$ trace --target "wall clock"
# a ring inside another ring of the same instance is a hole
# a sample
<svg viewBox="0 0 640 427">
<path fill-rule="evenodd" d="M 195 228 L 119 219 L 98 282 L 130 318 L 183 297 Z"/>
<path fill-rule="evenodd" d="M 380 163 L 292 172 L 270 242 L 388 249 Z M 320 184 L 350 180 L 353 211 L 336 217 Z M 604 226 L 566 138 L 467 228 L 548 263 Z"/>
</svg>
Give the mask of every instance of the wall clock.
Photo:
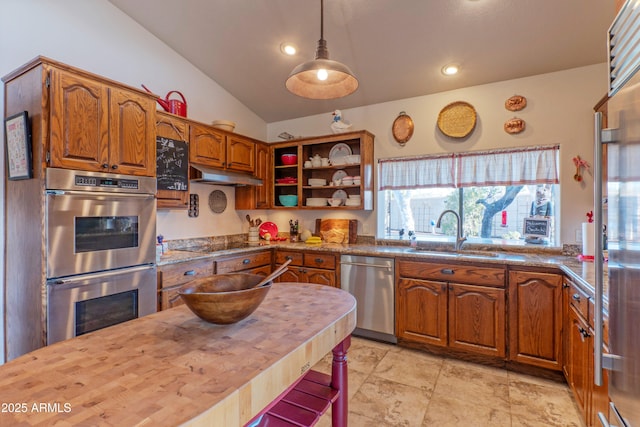
<svg viewBox="0 0 640 427">
<path fill-rule="evenodd" d="M 401 111 L 398 116 L 394 121 L 392 127 L 392 133 L 395 140 L 402 146 L 403 146 L 409 141 L 413 134 L 414 130 L 414 125 L 413 121 L 410 116 L 403 111 Z"/>
</svg>

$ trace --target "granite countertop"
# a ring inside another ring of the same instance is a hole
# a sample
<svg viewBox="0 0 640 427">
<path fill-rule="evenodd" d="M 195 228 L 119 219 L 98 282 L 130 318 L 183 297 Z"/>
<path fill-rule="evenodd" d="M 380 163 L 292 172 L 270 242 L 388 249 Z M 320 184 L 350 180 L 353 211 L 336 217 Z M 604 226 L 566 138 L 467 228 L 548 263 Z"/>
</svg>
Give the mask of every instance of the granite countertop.
<svg viewBox="0 0 640 427">
<path fill-rule="evenodd" d="M 200 247 L 192 247 L 187 250 L 171 250 L 160 258 L 158 265 L 160 266 L 184 261 L 207 258 L 215 259 L 221 256 L 248 253 L 275 248 L 287 250 L 310 250 L 322 252 L 331 252 L 349 255 L 376 256 L 398 258 L 441 260 L 445 262 L 467 262 L 548 268 L 554 268 L 562 271 L 590 294 L 594 295 L 595 281 L 595 267 L 593 262 L 581 262 L 574 256 L 563 256 L 560 249 L 540 248 L 532 249 L 516 248 L 512 250 L 505 250 L 499 246 L 493 247 L 489 246 L 467 245 L 458 253 L 446 250 L 447 246 L 435 246 L 433 250 L 417 250 L 408 246 L 365 244 L 337 244 L 333 243 L 313 244 L 282 242 L 262 242 L 255 244 L 247 244 L 228 249 Z M 604 267 L 604 287 L 607 288 L 607 263 Z"/>
</svg>

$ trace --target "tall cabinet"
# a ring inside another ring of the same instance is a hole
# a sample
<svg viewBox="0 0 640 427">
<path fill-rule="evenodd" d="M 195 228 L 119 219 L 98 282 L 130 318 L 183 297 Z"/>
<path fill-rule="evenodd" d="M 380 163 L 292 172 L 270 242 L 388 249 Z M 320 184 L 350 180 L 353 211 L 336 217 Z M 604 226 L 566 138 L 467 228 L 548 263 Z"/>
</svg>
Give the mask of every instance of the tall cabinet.
<svg viewBox="0 0 640 427">
<path fill-rule="evenodd" d="M 6 118 L 27 110 L 30 122 L 33 163 L 33 178 L 14 181 L 5 179 L 5 323 L 5 359 L 10 360 L 43 346 L 46 341 L 44 306 L 45 285 L 44 232 L 44 172 L 47 167 L 54 167 L 143 176 L 156 176 L 155 145 L 155 98 L 144 92 L 47 58 L 38 57 L 4 77 L 5 97 L 4 101 Z"/>
</svg>

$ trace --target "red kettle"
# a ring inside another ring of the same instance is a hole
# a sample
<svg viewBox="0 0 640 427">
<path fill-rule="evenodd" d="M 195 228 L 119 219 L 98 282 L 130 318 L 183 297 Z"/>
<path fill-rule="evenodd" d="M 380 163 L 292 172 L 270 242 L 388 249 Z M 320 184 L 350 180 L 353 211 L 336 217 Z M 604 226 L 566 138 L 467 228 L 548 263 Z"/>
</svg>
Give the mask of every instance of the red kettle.
<svg viewBox="0 0 640 427">
<path fill-rule="evenodd" d="M 182 94 L 178 91 L 173 90 L 167 93 L 165 99 L 157 98 L 157 102 L 162 106 L 164 110 L 168 112 L 179 116 L 186 117 L 187 113 L 187 104 L 186 100 Z M 173 99 L 168 98 L 174 93 L 178 94 L 183 100 Z M 147 88 L 143 83 L 142 87 L 148 92 L 153 94 L 153 92 Z"/>
</svg>

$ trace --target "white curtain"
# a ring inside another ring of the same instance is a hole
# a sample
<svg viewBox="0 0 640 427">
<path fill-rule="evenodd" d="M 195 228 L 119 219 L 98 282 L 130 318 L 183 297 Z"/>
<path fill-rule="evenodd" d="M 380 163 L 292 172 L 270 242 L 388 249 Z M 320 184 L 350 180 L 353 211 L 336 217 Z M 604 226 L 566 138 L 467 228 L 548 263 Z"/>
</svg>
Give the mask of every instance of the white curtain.
<svg viewBox="0 0 640 427">
<path fill-rule="evenodd" d="M 542 147 L 534 147 L 507 150 L 463 153 L 457 154 L 457 187 L 479 186 L 545 184 L 559 184 L 558 161 L 559 145 Z"/>
<path fill-rule="evenodd" d="M 449 154 L 445 155 L 379 159 L 379 182 L 380 190 L 425 188 L 453 188 L 471 186 L 515 185 L 538 184 L 559 184 L 558 158 L 559 154 L 559 145 Z"/>
<path fill-rule="evenodd" d="M 379 159 L 379 176 L 380 190 L 392 190 L 426 188 L 441 188 L 446 187 L 451 188 L 455 188 L 455 158 L 453 154 L 448 155 Z"/>
</svg>

